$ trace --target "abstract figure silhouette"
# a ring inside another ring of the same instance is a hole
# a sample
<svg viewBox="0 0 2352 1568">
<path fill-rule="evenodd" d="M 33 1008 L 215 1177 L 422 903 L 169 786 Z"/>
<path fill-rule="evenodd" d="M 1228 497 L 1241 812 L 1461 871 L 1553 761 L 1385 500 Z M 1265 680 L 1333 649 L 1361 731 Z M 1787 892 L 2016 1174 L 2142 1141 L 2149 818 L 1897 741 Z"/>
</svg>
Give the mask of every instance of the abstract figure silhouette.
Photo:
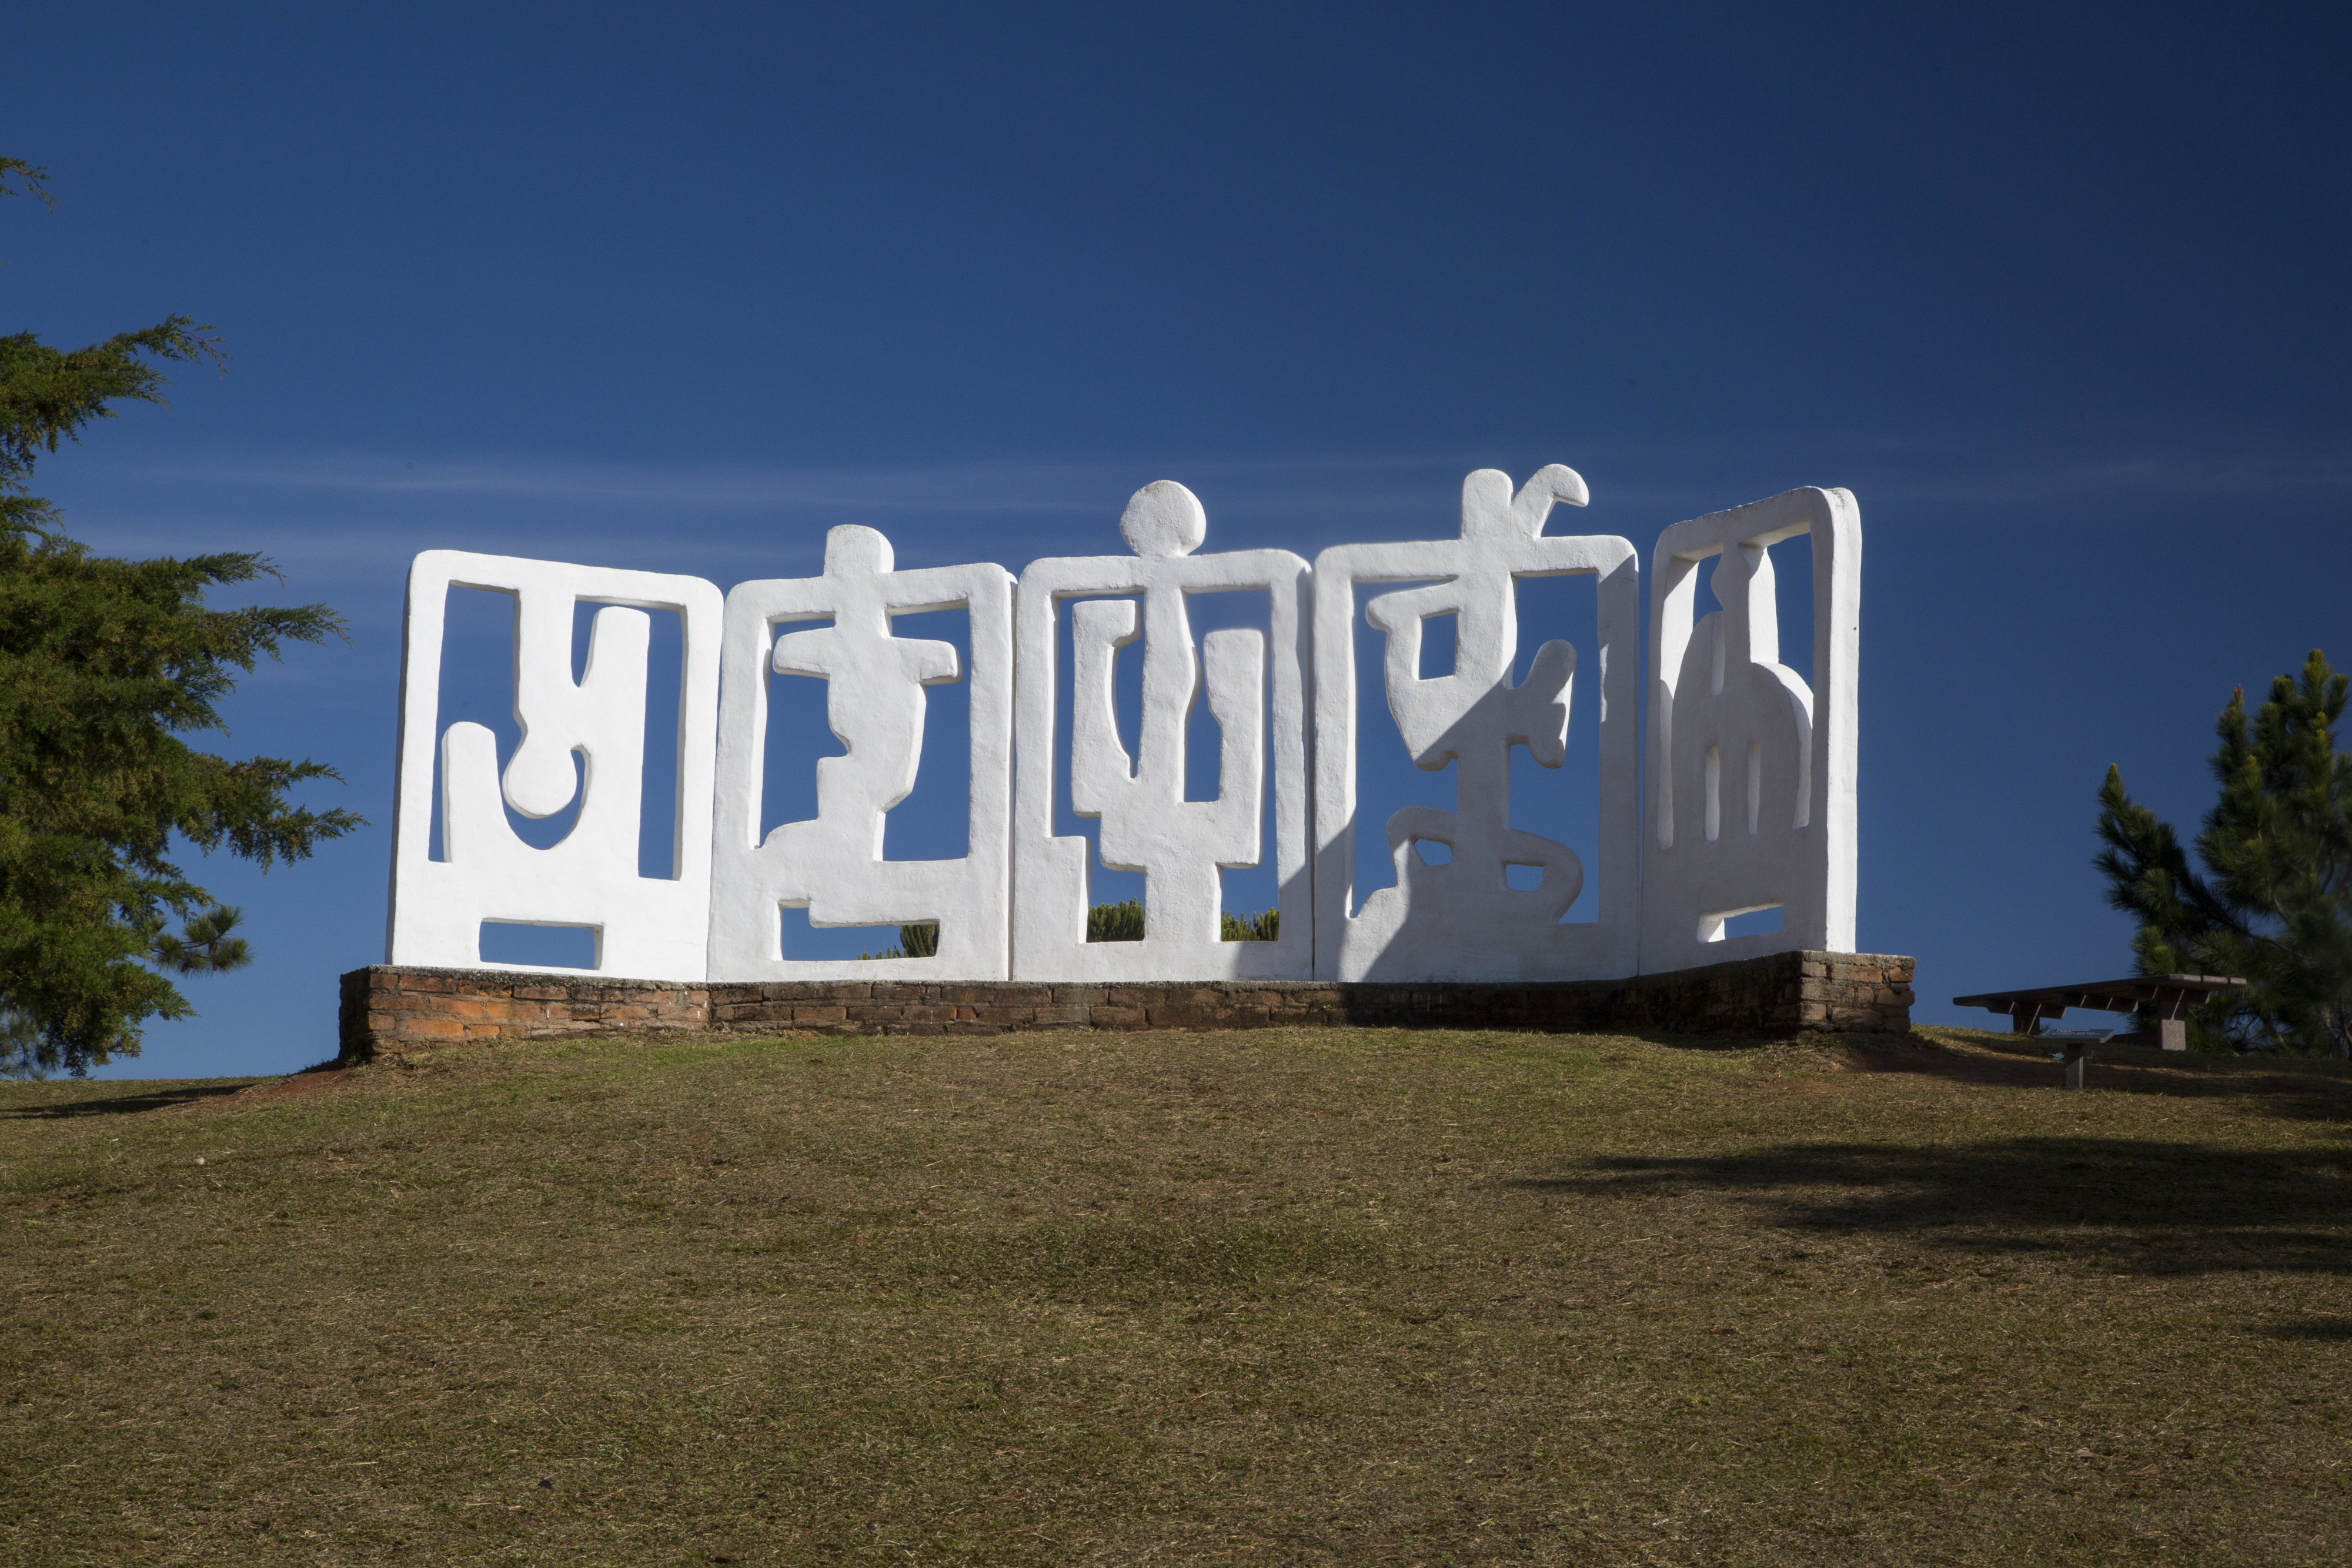
<svg viewBox="0 0 2352 1568">
<path fill-rule="evenodd" d="M 1508 979 L 1630 973 L 1635 948 L 1632 854 L 1616 855 L 1612 831 L 1638 832 L 1628 664 L 1636 611 L 1634 549 L 1623 538 L 1544 537 L 1542 528 L 1555 504 L 1585 505 L 1585 484 L 1571 469 L 1552 465 L 1514 495 L 1507 475 L 1481 469 L 1465 479 L 1458 539 L 1327 549 L 1316 562 L 1318 975 L 1346 980 L 1382 977 Z M 1519 644 L 1516 586 L 1520 578 L 1591 572 L 1599 578 L 1599 686 L 1603 871 L 1601 922 L 1591 928 L 1557 924 L 1582 893 L 1585 869 L 1569 846 L 1510 826 L 1510 749 L 1522 745 L 1546 768 L 1563 765 L 1578 653 L 1565 640 L 1545 642 L 1519 685 L 1509 680 Z M 1364 617 L 1384 635 L 1387 704 L 1416 767 L 1456 769 L 1456 808 L 1407 807 L 1385 824 L 1398 884 L 1373 892 L 1352 916 L 1356 737 L 1352 615 L 1354 584 L 1442 577 L 1446 580 L 1372 599 Z M 1455 665 L 1448 675 L 1418 674 L 1425 621 L 1441 614 L 1456 616 Z M 1432 864 L 1414 846 L 1429 841 L 1447 846 L 1449 859 Z M 1509 886 L 1514 866 L 1538 873 L 1533 887 Z"/>
<path fill-rule="evenodd" d="M 479 927 L 487 921 L 593 928 L 598 971 L 631 977 L 701 980 L 706 971 L 704 932 L 709 893 L 709 804 L 720 595 L 704 580 L 443 550 L 417 556 L 410 575 L 404 634 L 403 716 L 388 962 L 420 967 L 479 967 Z M 451 586 L 489 589 L 515 599 L 515 714 L 522 737 L 501 777 L 494 732 L 472 722 L 455 723 L 440 739 L 444 860 L 429 858 L 438 687 L 447 595 Z M 638 875 L 650 608 L 677 611 L 684 625 L 672 877 Z M 504 809 L 541 819 L 570 807 L 578 796 L 579 816 L 562 841 L 544 850 L 524 843 L 509 826 Z M 576 683 L 571 674 L 574 609 L 595 601 L 585 670 Z"/>
<path fill-rule="evenodd" d="M 1287 551 L 1266 549 L 1196 556 L 1207 528 L 1201 503 L 1182 486 L 1161 480 L 1135 493 L 1119 524 L 1133 556 L 1055 559 L 1034 562 L 1020 580 L 1021 695 L 1014 973 L 1023 979 L 1311 977 L 1312 915 L 1306 877 L 1304 597 L 1307 562 Z M 1144 873 L 1146 919 L 1143 941 L 1088 944 L 1084 938 L 1090 888 L 1086 840 L 1053 834 L 1056 608 L 1071 598 L 1072 714 L 1068 800 L 1075 815 L 1099 818 L 1099 853 L 1107 868 Z M 1221 869 L 1257 865 L 1265 852 L 1260 828 L 1269 772 L 1274 789 L 1281 940 L 1227 943 L 1220 939 Z M 1187 594 L 1252 589 L 1269 594 L 1271 638 L 1240 628 L 1209 632 L 1195 659 Z M 1202 688 L 1221 732 L 1217 798 L 1185 800 L 1187 722 Z M 1113 685 L 1115 653 L 1141 637 L 1144 646 L 1138 751 L 1131 758 L 1118 737 Z M 1272 665 L 1272 756 L 1268 758 L 1265 706 L 1268 666 Z"/>
<path fill-rule="evenodd" d="M 870 528 L 846 524 L 828 531 L 823 577 L 741 583 L 728 595 L 724 701 L 720 725 L 715 890 L 709 921 L 713 979 L 885 977 L 902 962 L 929 978 L 1002 979 L 1008 975 L 1009 863 L 1005 823 L 1011 780 L 1012 575 L 986 563 L 898 572 L 888 539 Z M 972 650 L 969 852 L 954 860 L 894 862 L 883 859 L 886 814 L 909 796 L 919 775 L 926 688 L 964 677 L 951 643 L 895 636 L 891 615 L 960 608 L 968 611 Z M 817 816 L 759 834 L 770 673 L 826 679 L 828 725 L 846 753 L 816 759 Z M 936 955 L 891 962 L 784 960 L 781 953 L 781 909 L 804 906 L 814 926 L 940 924 Z M 831 627 L 775 634 L 778 624 L 831 615 Z"/>
<path fill-rule="evenodd" d="M 1787 949 L 1851 950 L 1853 939 L 1855 701 L 1860 540 L 1859 510 L 1846 491 L 1808 488 L 1669 527 L 1655 546 L 1652 618 L 1651 843 L 1644 868 L 1643 970 L 1652 973 Z M 1780 660 L 1776 580 L 1769 546 L 1801 535 L 1811 536 L 1815 689 Z M 1727 937 L 1727 920 L 1778 908 L 1779 931 Z M 1722 608 L 1695 619 L 1696 578 L 1713 557 L 1710 586 Z"/>
</svg>

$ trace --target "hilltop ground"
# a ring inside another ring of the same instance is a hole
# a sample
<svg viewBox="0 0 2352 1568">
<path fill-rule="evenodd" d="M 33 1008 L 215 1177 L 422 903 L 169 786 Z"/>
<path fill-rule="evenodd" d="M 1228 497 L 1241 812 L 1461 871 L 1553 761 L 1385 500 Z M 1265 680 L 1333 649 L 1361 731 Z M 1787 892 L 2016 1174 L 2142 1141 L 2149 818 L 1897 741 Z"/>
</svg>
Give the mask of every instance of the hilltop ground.
<svg viewBox="0 0 2352 1568">
<path fill-rule="evenodd" d="M 841 1038 L 509 1046 L 277 1081 L 0 1085 L 0 1563 L 35 1564 L 927 1563 L 2293 1564 L 2351 1561 L 2352 1082 L 2338 1071 L 2131 1054 L 2066 1094 L 2053 1066 L 1999 1038 L 1932 1031 L 1855 1046 L 1333 1030 L 1216 1035 L 1045 1034 L 945 1042 Z"/>
</svg>

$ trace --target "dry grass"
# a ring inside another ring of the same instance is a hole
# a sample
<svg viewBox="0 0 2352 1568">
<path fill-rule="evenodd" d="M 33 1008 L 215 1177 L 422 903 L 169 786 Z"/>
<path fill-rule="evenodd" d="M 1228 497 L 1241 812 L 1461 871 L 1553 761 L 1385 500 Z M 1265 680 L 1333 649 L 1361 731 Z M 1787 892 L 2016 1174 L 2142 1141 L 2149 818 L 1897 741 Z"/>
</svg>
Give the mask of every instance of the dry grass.
<svg viewBox="0 0 2352 1568">
<path fill-rule="evenodd" d="M 46 1564 L 1018 1563 L 2284 1564 L 2352 1561 L 2344 1425 L 2352 1352 L 2352 1083 L 2339 1073 L 2151 1058 L 2094 1066 L 2095 1093 L 2056 1091 L 2056 1069 L 1980 1036 L 1712 1050 L 1639 1039 L 1332 1030 L 1209 1036 L 1034 1035 L 989 1042 L 844 1039 L 509 1048 L 266 1082 L 1 1086 L 0 1562 Z"/>
</svg>

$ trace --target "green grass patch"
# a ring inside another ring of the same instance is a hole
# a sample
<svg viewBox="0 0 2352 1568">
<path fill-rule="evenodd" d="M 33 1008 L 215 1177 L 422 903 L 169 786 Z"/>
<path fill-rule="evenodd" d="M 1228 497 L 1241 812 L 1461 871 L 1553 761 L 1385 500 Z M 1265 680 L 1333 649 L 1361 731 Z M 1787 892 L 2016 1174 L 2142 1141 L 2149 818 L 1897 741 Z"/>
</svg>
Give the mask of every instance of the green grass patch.
<svg viewBox="0 0 2352 1568">
<path fill-rule="evenodd" d="M 2116 1051 L 2071 1095 L 2049 1061 L 2004 1038 L 1942 1030 L 1851 1046 L 1328 1029 L 1220 1035 L 1045 1034 L 978 1041 L 830 1038 L 510 1045 L 262 1082 L 0 1084 L 0 1563 L 36 1564 L 929 1563 L 2292 1564 L 2352 1561 L 2346 1416 L 2352 1386 L 2352 1079 L 2330 1064 L 2258 1064 Z"/>
</svg>

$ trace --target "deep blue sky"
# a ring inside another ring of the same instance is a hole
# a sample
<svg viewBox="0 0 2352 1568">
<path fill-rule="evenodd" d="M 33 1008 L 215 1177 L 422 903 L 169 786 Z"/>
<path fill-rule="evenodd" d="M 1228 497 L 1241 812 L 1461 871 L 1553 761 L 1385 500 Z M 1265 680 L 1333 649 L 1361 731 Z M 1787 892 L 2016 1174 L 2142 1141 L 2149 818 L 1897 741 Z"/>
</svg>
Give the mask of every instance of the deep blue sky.
<svg viewBox="0 0 2352 1568">
<path fill-rule="evenodd" d="M 1957 992 L 2126 971 L 2127 932 L 2088 867 L 2095 790 L 2106 763 L 2184 828 L 2209 805 L 2209 725 L 2236 683 L 2257 692 L 2317 644 L 2350 664 L 2347 405 L 2347 24 L 2334 7 L 2116 6 L 1098 7 L 56 7 L 13 21 L 0 150 L 51 167 L 61 210 L 0 204 L 0 327 L 69 345 L 184 310 L 227 333 L 233 373 L 181 376 L 172 413 L 137 409 L 37 475 L 81 538 L 123 553 L 263 549 L 284 568 L 283 600 L 330 601 L 351 618 L 354 645 L 300 650 L 243 685 L 231 747 L 331 760 L 377 828 L 266 881 L 215 864 L 215 888 L 247 906 L 260 960 L 242 976 L 190 984 L 201 1020 L 154 1028 L 136 1075 L 285 1071 L 331 1054 L 335 973 L 381 957 L 402 570 L 416 549 L 450 545 L 740 579 L 814 571 L 827 524 L 863 520 L 890 533 L 904 566 L 1115 549 L 1118 507 L 1145 480 L 1181 478 L 1208 504 L 1212 549 L 1450 536 L 1465 469 L 1576 465 L 1596 503 L 1567 525 L 1651 542 L 1667 522 L 1809 483 L 1853 488 L 1864 510 L 1861 946 L 1917 956 L 1924 1021 Z"/>
</svg>

